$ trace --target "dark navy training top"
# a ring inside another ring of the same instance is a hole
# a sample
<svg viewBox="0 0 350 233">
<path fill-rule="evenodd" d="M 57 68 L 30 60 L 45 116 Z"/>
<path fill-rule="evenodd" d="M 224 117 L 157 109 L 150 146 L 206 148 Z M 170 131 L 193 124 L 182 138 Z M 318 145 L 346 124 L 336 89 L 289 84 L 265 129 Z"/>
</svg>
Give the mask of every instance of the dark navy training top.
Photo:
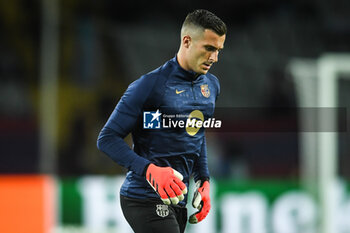
<svg viewBox="0 0 350 233">
<path fill-rule="evenodd" d="M 147 182 L 145 178 L 145 169 L 150 162 L 160 166 L 169 166 L 180 172 L 184 177 L 184 182 L 188 188 L 190 175 L 193 175 L 195 181 L 202 178 L 208 178 L 209 174 L 207 162 L 206 141 L 203 127 L 196 133 L 189 133 L 187 127 L 172 127 L 157 129 L 144 129 L 144 112 L 159 111 L 167 123 L 170 118 L 174 121 L 183 119 L 186 123 L 187 117 L 197 109 L 203 114 L 205 120 L 213 116 L 216 100 L 220 91 L 219 81 L 215 76 L 209 73 L 202 75 L 187 71 L 180 67 L 176 56 L 162 66 L 149 73 L 144 75 L 129 85 L 125 92 L 100 133 L 97 142 L 98 148 L 109 156 L 115 162 L 128 169 L 126 179 L 121 188 L 121 195 L 136 198 L 157 198 L 157 194 Z M 123 140 L 131 131 L 134 145 L 132 150 Z M 186 204 L 187 198 L 181 204 Z"/>
</svg>

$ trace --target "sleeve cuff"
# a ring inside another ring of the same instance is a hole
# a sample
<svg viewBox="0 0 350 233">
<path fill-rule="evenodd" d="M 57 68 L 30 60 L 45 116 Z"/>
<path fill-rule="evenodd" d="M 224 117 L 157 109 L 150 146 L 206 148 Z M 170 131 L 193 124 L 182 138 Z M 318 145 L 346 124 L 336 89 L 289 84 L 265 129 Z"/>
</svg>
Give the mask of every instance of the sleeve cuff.
<svg viewBox="0 0 350 233">
<path fill-rule="evenodd" d="M 202 184 L 203 183 L 206 181 L 210 181 L 210 177 L 204 176 L 200 177 L 196 177 L 195 179 L 195 183 L 196 182 L 200 180 Z"/>
<path fill-rule="evenodd" d="M 146 169 L 151 162 L 148 160 L 142 157 L 138 156 L 132 163 L 130 167 L 130 170 L 134 171 L 137 174 L 141 176 L 144 176 L 145 172 Z"/>
</svg>

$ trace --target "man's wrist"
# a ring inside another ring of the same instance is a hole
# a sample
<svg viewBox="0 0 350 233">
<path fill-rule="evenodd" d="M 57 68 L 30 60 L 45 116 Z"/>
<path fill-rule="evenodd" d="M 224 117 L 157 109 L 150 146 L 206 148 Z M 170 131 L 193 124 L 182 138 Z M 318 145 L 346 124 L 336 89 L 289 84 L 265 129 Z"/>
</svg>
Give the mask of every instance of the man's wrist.
<svg viewBox="0 0 350 233">
<path fill-rule="evenodd" d="M 201 183 L 201 187 L 202 185 L 205 181 L 207 181 L 209 182 L 210 181 L 210 177 L 204 176 L 201 177 L 196 180 L 195 181 L 196 184 L 199 180 Z"/>
<path fill-rule="evenodd" d="M 147 170 L 151 163 L 148 163 L 145 167 L 142 174 L 143 177 L 146 177 L 146 174 Z"/>
</svg>

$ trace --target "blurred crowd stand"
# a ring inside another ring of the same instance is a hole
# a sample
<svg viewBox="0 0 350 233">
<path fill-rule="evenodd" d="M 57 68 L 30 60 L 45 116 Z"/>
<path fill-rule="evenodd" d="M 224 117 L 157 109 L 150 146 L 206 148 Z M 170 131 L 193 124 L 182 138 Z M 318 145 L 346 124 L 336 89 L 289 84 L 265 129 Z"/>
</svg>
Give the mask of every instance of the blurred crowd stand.
<svg viewBox="0 0 350 233">
<path fill-rule="evenodd" d="M 142 74 L 156 68 L 175 55 L 179 44 L 179 23 L 188 11 L 179 3 L 148 4 L 133 8 L 131 2 L 121 6 L 113 1 L 60 0 L 59 48 L 58 119 L 58 175 L 104 174 L 119 174 L 125 171 L 96 149 L 96 136 L 128 85 Z M 241 1 L 210 9 L 222 17 L 229 27 L 225 48 L 219 58 L 219 63 L 214 66 L 212 72 L 219 77 L 221 84 L 221 94 L 217 103 L 219 107 L 241 107 L 262 108 L 260 119 L 289 117 L 290 112 L 281 112 L 282 108 L 293 108 L 297 106 L 293 81 L 285 69 L 291 57 L 316 57 L 326 51 L 350 51 L 349 2 L 344 0 L 341 6 L 326 0 L 271 2 L 250 1 L 251 5 Z M 0 107 L 0 173 L 39 173 L 38 162 L 39 56 L 41 26 L 40 1 L 0 1 Z M 224 134 L 209 133 L 208 147 L 211 172 L 214 176 L 224 178 L 243 178 L 267 176 L 297 177 L 299 156 L 297 138 L 297 133 L 244 133 L 236 132 Z M 126 139 L 131 146 L 132 142 L 129 135 Z M 173 13 L 165 14 L 171 6 Z M 194 1 L 190 7 L 195 7 L 198 2 Z"/>
</svg>

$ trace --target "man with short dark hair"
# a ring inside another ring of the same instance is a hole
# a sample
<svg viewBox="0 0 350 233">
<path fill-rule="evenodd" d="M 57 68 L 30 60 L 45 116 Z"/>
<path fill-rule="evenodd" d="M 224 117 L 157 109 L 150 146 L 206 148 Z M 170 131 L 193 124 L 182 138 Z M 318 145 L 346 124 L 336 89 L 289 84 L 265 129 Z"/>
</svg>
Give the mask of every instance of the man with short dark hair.
<svg viewBox="0 0 350 233">
<path fill-rule="evenodd" d="M 213 63 L 217 62 L 219 51 L 223 49 L 227 29 L 223 21 L 207 10 L 196 10 L 187 15 L 181 30 L 181 44 L 178 52 L 174 58 L 168 61 L 164 65 L 134 81 L 127 89 L 100 133 L 97 143 L 98 148 L 119 164 L 128 169 L 128 173 L 120 191 L 121 205 L 125 218 L 136 233 L 164 232 L 171 233 L 183 233 L 187 222 L 187 189 L 190 178 L 192 175 L 197 187 L 191 204 L 199 211 L 190 216 L 189 223 L 196 223 L 202 221 L 207 215 L 210 209 L 209 182 L 209 176 L 204 129 L 187 125 L 162 125 L 161 116 L 179 116 L 178 123 L 184 115 L 190 119 L 205 120 L 212 117 L 220 88 L 218 79 L 208 72 Z M 134 144 L 132 151 L 123 140 L 131 131 Z"/>
</svg>

